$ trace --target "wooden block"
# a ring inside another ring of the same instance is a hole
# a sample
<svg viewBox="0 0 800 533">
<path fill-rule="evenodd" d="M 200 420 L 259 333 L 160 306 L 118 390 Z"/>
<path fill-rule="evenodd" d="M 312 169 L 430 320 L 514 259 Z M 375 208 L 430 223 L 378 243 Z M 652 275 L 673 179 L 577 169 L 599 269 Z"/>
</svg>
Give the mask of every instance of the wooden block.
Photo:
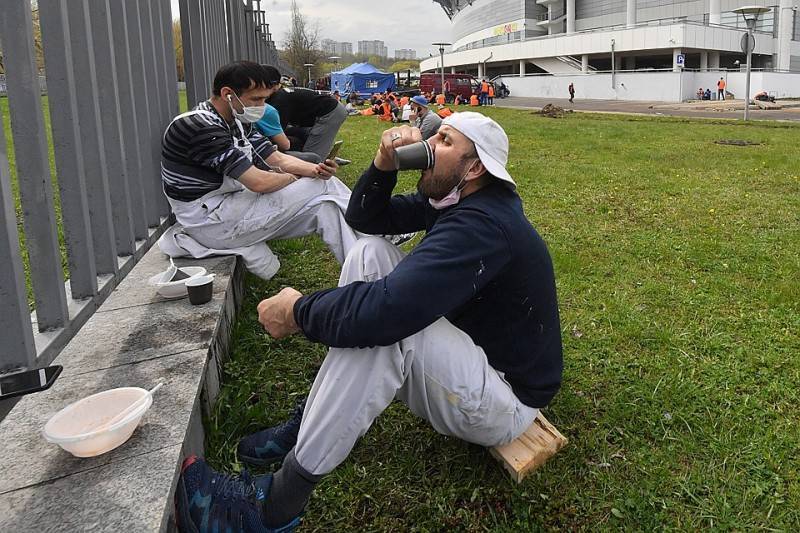
<svg viewBox="0 0 800 533">
<path fill-rule="evenodd" d="M 490 452 L 503 466 L 515 480 L 519 483 L 532 471 L 540 466 L 567 444 L 568 440 L 540 413 L 528 429 L 516 439 L 508 444 L 491 448 Z"/>
</svg>

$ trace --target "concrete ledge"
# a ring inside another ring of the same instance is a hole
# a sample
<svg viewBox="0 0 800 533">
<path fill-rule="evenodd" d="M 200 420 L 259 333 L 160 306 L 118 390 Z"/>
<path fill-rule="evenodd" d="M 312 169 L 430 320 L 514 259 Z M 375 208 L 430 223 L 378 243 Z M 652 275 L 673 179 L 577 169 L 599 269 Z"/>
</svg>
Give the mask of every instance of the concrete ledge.
<svg viewBox="0 0 800 533">
<path fill-rule="evenodd" d="M 175 261 L 180 265 L 201 265 L 216 274 L 213 301 L 201 306 L 192 306 L 186 298 L 172 301 L 160 298 L 145 280 L 168 267 L 168 259 L 154 247 L 140 261 L 53 362 L 64 366 L 64 373 L 50 390 L 23 397 L 0 424 L 0 441 L 4 444 L 0 462 L 0 531 L 167 531 L 172 529 L 173 497 L 182 458 L 191 453 L 203 453 L 204 435 L 201 417 L 211 409 L 219 391 L 220 365 L 227 358 L 231 329 L 242 298 L 243 265 L 233 257 L 218 257 L 201 260 Z M 95 458 L 79 459 L 44 440 L 40 431 L 51 416 L 71 402 L 100 391 L 122 386 L 152 387 L 160 381 L 165 382 L 144 419 L 129 441 L 115 450 Z"/>
</svg>

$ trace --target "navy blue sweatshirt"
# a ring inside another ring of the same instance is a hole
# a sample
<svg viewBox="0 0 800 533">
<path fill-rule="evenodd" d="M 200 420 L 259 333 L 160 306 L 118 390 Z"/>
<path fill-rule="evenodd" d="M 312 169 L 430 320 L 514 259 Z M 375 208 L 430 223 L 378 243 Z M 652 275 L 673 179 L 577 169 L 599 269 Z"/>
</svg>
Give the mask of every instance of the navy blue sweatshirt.
<svg viewBox="0 0 800 533">
<path fill-rule="evenodd" d="M 553 267 L 546 245 L 524 215 L 521 200 L 514 190 L 497 180 L 442 211 L 435 211 L 421 194 L 391 196 L 398 173 L 380 171 L 372 165 L 361 177 L 353 191 L 346 215 L 347 222 L 355 229 L 368 234 L 393 234 L 427 230 L 425 237 L 385 278 L 371 282 L 355 282 L 343 287 L 325 290 L 301 297 L 294 306 L 294 319 L 308 339 L 335 347 L 361 347 L 392 344 L 421 330 L 443 316 L 470 336 L 486 353 L 491 366 L 504 374 L 519 399 L 531 407 L 545 407 L 560 387 L 563 366 L 560 326 Z"/>
</svg>

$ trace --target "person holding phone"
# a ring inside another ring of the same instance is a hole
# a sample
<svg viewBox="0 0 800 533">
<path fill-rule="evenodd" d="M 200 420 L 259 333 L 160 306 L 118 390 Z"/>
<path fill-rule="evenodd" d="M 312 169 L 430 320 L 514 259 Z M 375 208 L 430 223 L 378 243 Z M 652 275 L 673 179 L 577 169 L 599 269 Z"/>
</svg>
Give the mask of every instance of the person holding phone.
<svg viewBox="0 0 800 533">
<path fill-rule="evenodd" d="M 189 255 L 200 257 L 212 254 L 235 253 L 242 255 L 249 270 L 265 279 L 272 278 L 280 265 L 264 244 L 269 240 L 290 238 L 318 233 L 338 261 L 342 261 L 361 236 L 345 222 L 344 215 L 351 193 L 348 187 L 333 175 L 339 166 L 329 159 L 314 164 L 281 152 L 252 125 L 264 116 L 266 99 L 279 89 L 280 75 L 277 69 L 246 61 L 239 61 L 221 67 L 214 77 L 212 96 L 190 111 L 175 118 L 166 129 L 162 141 L 162 176 L 163 189 L 178 222 L 159 241 L 160 248 L 169 255 Z M 262 254 L 247 260 L 254 248 Z"/>
<path fill-rule="evenodd" d="M 270 94 L 267 103 L 277 109 L 282 127 L 288 137 L 296 139 L 291 150 L 316 153 L 320 158 L 324 158 L 330 152 L 339 130 L 348 115 L 344 106 L 332 96 L 301 88 L 279 88 Z"/>
<path fill-rule="evenodd" d="M 368 234 L 426 230 L 425 238 L 408 255 L 381 238 L 367 237 L 358 241 L 343 265 L 339 286 L 305 295 L 289 287 L 258 304 L 259 321 L 274 339 L 299 334 L 329 347 L 305 405 L 299 405 L 290 421 L 243 438 L 237 450 L 240 460 L 255 465 L 283 461 L 274 475 L 233 477 L 213 471 L 203 460 L 191 456 L 184 462 L 175 498 L 180 523 L 223 530 L 246 522 L 249 531 L 291 531 L 295 526 L 316 484 L 346 459 L 358 440 L 395 399 L 405 404 L 414 414 L 428 421 L 437 432 L 486 447 L 507 444 L 524 432 L 560 389 L 563 368 L 561 331 L 553 266 L 546 244 L 527 219 L 513 179 L 507 169 L 509 140 L 497 122 L 477 112 L 452 113 L 428 142 L 435 156 L 432 167 L 422 171 L 414 194 L 391 195 L 397 184 L 396 148 L 423 141 L 419 129 L 403 126 L 384 131 L 374 160 L 356 184 L 347 213 L 348 223 Z"/>
</svg>

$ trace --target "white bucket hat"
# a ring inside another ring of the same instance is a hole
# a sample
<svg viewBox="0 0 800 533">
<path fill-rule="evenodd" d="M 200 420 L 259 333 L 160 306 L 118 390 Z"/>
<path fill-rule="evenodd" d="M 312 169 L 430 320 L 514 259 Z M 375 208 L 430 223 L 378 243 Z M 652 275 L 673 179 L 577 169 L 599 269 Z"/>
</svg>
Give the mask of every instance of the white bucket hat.
<svg viewBox="0 0 800 533">
<path fill-rule="evenodd" d="M 508 160 L 509 143 L 507 135 L 500 125 L 492 119 L 476 112 L 459 112 L 446 117 L 442 124 L 447 125 L 457 130 L 473 142 L 481 162 L 492 175 L 510 184 L 516 188 L 516 183 L 505 168 Z"/>
</svg>

